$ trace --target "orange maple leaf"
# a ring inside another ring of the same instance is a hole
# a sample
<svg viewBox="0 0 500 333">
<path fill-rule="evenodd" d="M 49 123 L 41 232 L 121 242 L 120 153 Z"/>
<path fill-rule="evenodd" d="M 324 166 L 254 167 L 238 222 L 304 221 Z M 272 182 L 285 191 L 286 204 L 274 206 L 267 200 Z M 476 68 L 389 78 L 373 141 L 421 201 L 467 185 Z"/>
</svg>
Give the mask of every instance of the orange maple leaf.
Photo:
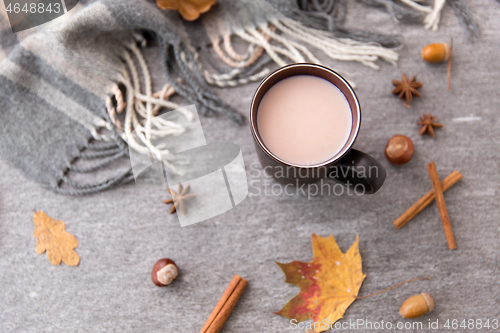
<svg viewBox="0 0 500 333">
<path fill-rule="evenodd" d="M 296 261 L 286 264 L 277 263 L 285 274 L 287 283 L 300 287 L 300 292 L 285 305 L 277 314 L 301 322 L 311 318 L 313 319 L 312 327 L 315 332 L 320 332 L 330 329 L 331 325 L 343 317 L 346 310 L 356 299 L 362 283 L 366 276 L 362 271 L 362 260 L 359 250 L 359 236 L 347 252 L 343 253 L 332 236 L 324 238 L 312 233 L 313 260 L 308 263 Z"/>
<path fill-rule="evenodd" d="M 218 2 L 214 0 L 156 0 L 157 6 L 163 10 L 168 9 L 173 10 L 177 10 L 185 20 L 189 21 L 193 21 L 199 18 L 201 13 L 202 14 L 210 10 L 211 7 Z"/>
<path fill-rule="evenodd" d="M 80 259 L 74 248 L 78 246 L 78 242 L 76 238 L 65 230 L 65 223 L 59 220 L 55 220 L 42 211 L 34 212 L 33 219 L 35 226 L 33 236 L 37 239 L 36 252 L 37 254 L 41 254 L 47 251 L 47 257 L 53 265 L 59 265 L 63 261 L 68 266 L 74 266 L 78 265 Z"/>
</svg>

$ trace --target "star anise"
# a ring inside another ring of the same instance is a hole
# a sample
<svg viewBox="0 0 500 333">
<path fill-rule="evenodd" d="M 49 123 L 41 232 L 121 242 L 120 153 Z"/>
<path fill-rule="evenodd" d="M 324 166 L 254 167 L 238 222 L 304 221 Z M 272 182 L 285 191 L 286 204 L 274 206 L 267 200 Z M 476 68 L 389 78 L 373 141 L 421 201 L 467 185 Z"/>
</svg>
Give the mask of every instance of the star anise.
<svg viewBox="0 0 500 333">
<path fill-rule="evenodd" d="M 428 115 L 424 114 L 423 117 L 419 117 L 421 121 L 416 124 L 421 125 L 423 125 L 422 126 L 419 132 L 420 135 L 427 133 L 432 137 L 434 138 L 435 137 L 434 128 L 440 128 L 444 126 L 436 121 L 435 123 L 435 119 L 437 119 L 437 116 L 433 116 L 429 113 Z"/>
<path fill-rule="evenodd" d="M 413 95 L 417 97 L 421 97 L 420 93 L 416 90 L 424 85 L 420 82 L 416 82 L 416 76 L 411 77 L 409 81 L 407 78 L 407 74 L 403 74 L 402 81 L 396 80 L 391 80 L 395 87 L 392 93 L 394 94 L 398 94 L 398 97 L 402 99 L 405 106 L 408 108 L 410 107 L 409 103 L 412 103 Z"/>
<path fill-rule="evenodd" d="M 184 206 L 186 201 L 196 196 L 196 193 L 188 193 L 191 185 L 187 184 L 183 189 L 182 184 L 178 183 L 178 189 L 177 193 L 172 190 L 167 188 L 167 190 L 171 195 L 173 197 L 162 202 L 168 204 L 172 204 L 171 211 L 170 209 L 170 214 L 174 214 L 178 208 L 182 214 L 185 215 L 185 208 Z"/>
</svg>

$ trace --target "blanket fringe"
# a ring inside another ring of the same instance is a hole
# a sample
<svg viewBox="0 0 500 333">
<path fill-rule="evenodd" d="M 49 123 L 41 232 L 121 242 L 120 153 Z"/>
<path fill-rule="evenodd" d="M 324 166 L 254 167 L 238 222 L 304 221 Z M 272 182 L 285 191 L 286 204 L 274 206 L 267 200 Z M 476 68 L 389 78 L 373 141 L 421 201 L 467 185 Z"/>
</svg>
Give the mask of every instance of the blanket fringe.
<svg viewBox="0 0 500 333">
<path fill-rule="evenodd" d="M 166 108 L 170 110 L 178 109 L 185 116 L 188 121 L 192 120 L 194 116 L 190 111 L 183 109 L 180 105 L 168 100 L 175 92 L 174 88 L 169 84 L 165 84 L 161 90 L 155 93 L 152 90 L 152 81 L 149 69 L 143 56 L 140 50 L 135 43 L 129 43 L 123 55 L 126 65 L 120 75 L 119 83 L 123 85 L 126 89 L 126 103 L 123 102 L 125 114 L 124 124 L 120 135 L 125 142 L 133 149 L 142 154 L 147 155 L 151 153 L 159 160 L 164 162 L 164 164 L 175 172 L 176 167 L 167 160 L 170 154 L 169 150 L 152 143 L 155 139 L 163 138 L 170 135 L 180 135 L 187 129 L 183 126 L 171 121 L 166 120 L 156 116 L 161 108 Z M 139 76 L 139 68 L 143 77 L 144 84 L 142 86 Z M 114 113 L 112 107 L 110 113 L 110 117 Z M 118 100 L 119 94 L 113 95 Z M 140 65 L 138 69 L 136 62 Z M 119 101 L 116 105 L 120 105 Z"/>
<path fill-rule="evenodd" d="M 277 66 L 284 66 L 289 62 L 297 63 L 306 62 L 321 64 L 310 50 L 309 45 L 322 51 L 331 59 L 345 61 L 355 61 L 376 70 L 380 68 L 375 62 L 381 59 L 395 66 L 399 56 L 394 50 L 383 47 L 376 43 L 368 43 L 332 37 L 331 33 L 307 27 L 301 23 L 285 17 L 280 17 L 267 24 L 234 31 L 234 35 L 249 43 L 248 49 L 245 54 L 239 54 L 235 52 L 231 44 L 231 35 L 226 35 L 217 38 L 212 37 L 212 43 L 216 56 L 233 69 L 226 73 L 211 73 L 203 67 L 199 59 L 199 54 L 195 53 L 195 64 L 189 63 L 183 53 L 181 58 L 192 71 L 195 65 L 208 84 L 223 87 L 232 87 L 258 81 L 269 73 L 269 69 L 265 68 L 255 73 L 244 75 L 245 70 L 250 66 L 254 65 L 257 59 L 264 50 Z M 220 45 L 222 39 L 224 50 Z"/>
<path fill-rule="evenodd" d="M 418 4 L 415 0 L 399 0 L 403 3 L 416 10 L 427 14 L 424 20 L 424 28 L 431 30 L 436 31 L 438 28 L 441 12 L 444 7 L 446 0 L 435 0 L 433 7 L 426 6 Z"/>
</svg>

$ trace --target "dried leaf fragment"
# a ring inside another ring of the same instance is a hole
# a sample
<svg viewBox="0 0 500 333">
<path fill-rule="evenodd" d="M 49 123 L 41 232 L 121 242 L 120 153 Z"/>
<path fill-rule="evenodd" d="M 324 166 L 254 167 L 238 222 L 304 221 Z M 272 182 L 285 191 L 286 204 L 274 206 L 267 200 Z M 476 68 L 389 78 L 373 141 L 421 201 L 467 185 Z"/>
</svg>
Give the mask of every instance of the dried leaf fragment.
<svg viewBox="0 0 500 333">
<path fill-rule="evenodd" d="M 65 223 L 60 220 L 55 220 L 42 211 L 34 212 L 33 219 L 35 226 L 33 235 L 37 240 L 36 253 L 39 254 L 47 253 L 47 257 L 53 265 L 60 265 L 62 260 L 67 266 L 75 266 L 79 264 L 80 259 L 74 248 L 78 247 L 78 242 L 76 238 L 65 230 Z"/>
<path fill-rule="evenodd" d="M 201 14 L 206 13 L 209 9 L 218 2 L 214 0 L 156 0 L 156 3 L 159 8 L 163 10 L 169 9 L 172 10 L 177 10 L 185 20 L 189 21 L 193 21 L 199 18 Z"/>
<path fill-rule="evenodd" d="M 362 260 L 359 250 L 359 240 L 357 236 L 355 242 L 347 252 L 343 254 L 332 235 L 325 239 L 313 233 L 312 237 L 313 251 L 313 260 L 308 263 L 294 261 L 287 264 L 277 263 L 286 275 L 286 282 L 300 287 L 300 292 L 285 305 L 277 314 L 301 322 L 311 318 L 316 323 L 323 323 L 323 320 L 329 321 L 330 325 L 319 325 L 314 327 L 315 332 L 327 331 L 333 323 L 342 318 L 346 310 L 356 299 L 362 283 L 366 276 L 362 271 Z"/>
</svg>

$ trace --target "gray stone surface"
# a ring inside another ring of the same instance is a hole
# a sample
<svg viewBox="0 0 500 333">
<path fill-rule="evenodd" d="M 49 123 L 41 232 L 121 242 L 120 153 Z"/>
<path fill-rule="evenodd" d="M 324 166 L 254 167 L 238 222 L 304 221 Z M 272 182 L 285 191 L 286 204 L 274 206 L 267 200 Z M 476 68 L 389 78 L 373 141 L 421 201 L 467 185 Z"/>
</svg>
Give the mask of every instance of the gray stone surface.
<svg viewBox="0 0 500 333">
<path fill-rule="evenodd" d="M 494 0 L 468 1 L 481 26 L 482 36 L 475 44 L 469 43 L 455 15 L 447 6 L 438 32 L 425 31 L 419 26 L 401 26 L 393 23 L 385 13 L 351 4 L 348 25 L 352 27 L 369 27 L 401 34 L 405 42 L 398 68 L 382 63 L 380 72 L 352 63 L 340 63 L 323 58 L 327 65 L 344 73 L 355 82 L 363 111 L 362 129 L 355 147 L 380 159 L 389 172 L 386 184 L 377 195 L 363 197 L 323 195 L 313 197 L 257 194 L 274 183 L 256 174 L 260 171 L 248 127 L 238 127 L 226 119 L 201 119 L 208 141 L 232 141 L 241 146 L 252 186 L 249 197 L 235 209 L 205 222 L 182 228 L 163 202 L 167 192 L 130 185 L 86 197 L 68 197 L 55 194 L 28 180 L 17 170 L 0 162 L 0 332 L 78 331 L 198 332 L 234 274 L 248 278 L 249 285 L 223 330 L 232 333 L 304 331 L 292 329 L 288 320 L 273 314 L 298 292 L 298 288 L 285 284 L 283 274 L 273 261 L 312 260 L 310 233 L 326 236 L 333 234 L 343 250 L 347 250 L 359 233 L 365 279 L 359 295 L 370 294 L 408 279 L 431 275 L 431 280 L 411 283 L 377 296 L 355 301 L 346 313 L 343 321 L 362 319 L 396 323 L 402 320 L 397 313 L 401 304 L 408 296 L 426 291 L 434 295 L 436 306 L 434 312 L 413 322 L 423 322 L 423 329 L 409 329 L 404 332 L 428 332 L 427 323 L 439 319 L 441 327 L 449 319 L 500 319 L 499 252 L 500 227 L 498 198 L 500 189 L 499 163 L 500 124 L 498 120 L 499 95 L 500 5 Z M 448 250 L 437 208 L 434 203 L 401 230 L 395 230 L 391 222 L 431 188 L 425 164 L 434 160 L 442 178 L 457 168 L 465 178 L 444 195 L 459 248 L 454 251 Z M 78 238 L 79 267 L 52 266 L 44 255 L 36 255 L 33 234 L 32 210 L 42 210 L 66 223 L 67 230 Z M 446 65 L 426 65 L 419 56 L 422 47 L 430 42 L 447 41 L 451 35 L 455 38 L 452 90 L 446 91 Z M 390 165 L 382 155 L 388 137 L 398 133 L 411 136 L 417 153 L 409 164 L 397 167 Z M 423 81 L 422 96 L 408 110 L 391 93 L 391 79 L 400 77 L 403 71 Z M 154 262 L 164 256 L 177 261 L 181 276 L 168 288 L 155 288 L 149 277 Z M 242 113 L 246 113 L 256 84 L 218 92 Z M 419 137 L 416 122 L 423 112 L 434 112 L 445 127 L 437 131 L 437 138 Z M 482 329 L 460 331 L 494 332 Z M 157 74 L 155 80 L 161 83 L 161 75 Z M 150 60 L 156 51 L 149 50 Z"/>
</svg>

